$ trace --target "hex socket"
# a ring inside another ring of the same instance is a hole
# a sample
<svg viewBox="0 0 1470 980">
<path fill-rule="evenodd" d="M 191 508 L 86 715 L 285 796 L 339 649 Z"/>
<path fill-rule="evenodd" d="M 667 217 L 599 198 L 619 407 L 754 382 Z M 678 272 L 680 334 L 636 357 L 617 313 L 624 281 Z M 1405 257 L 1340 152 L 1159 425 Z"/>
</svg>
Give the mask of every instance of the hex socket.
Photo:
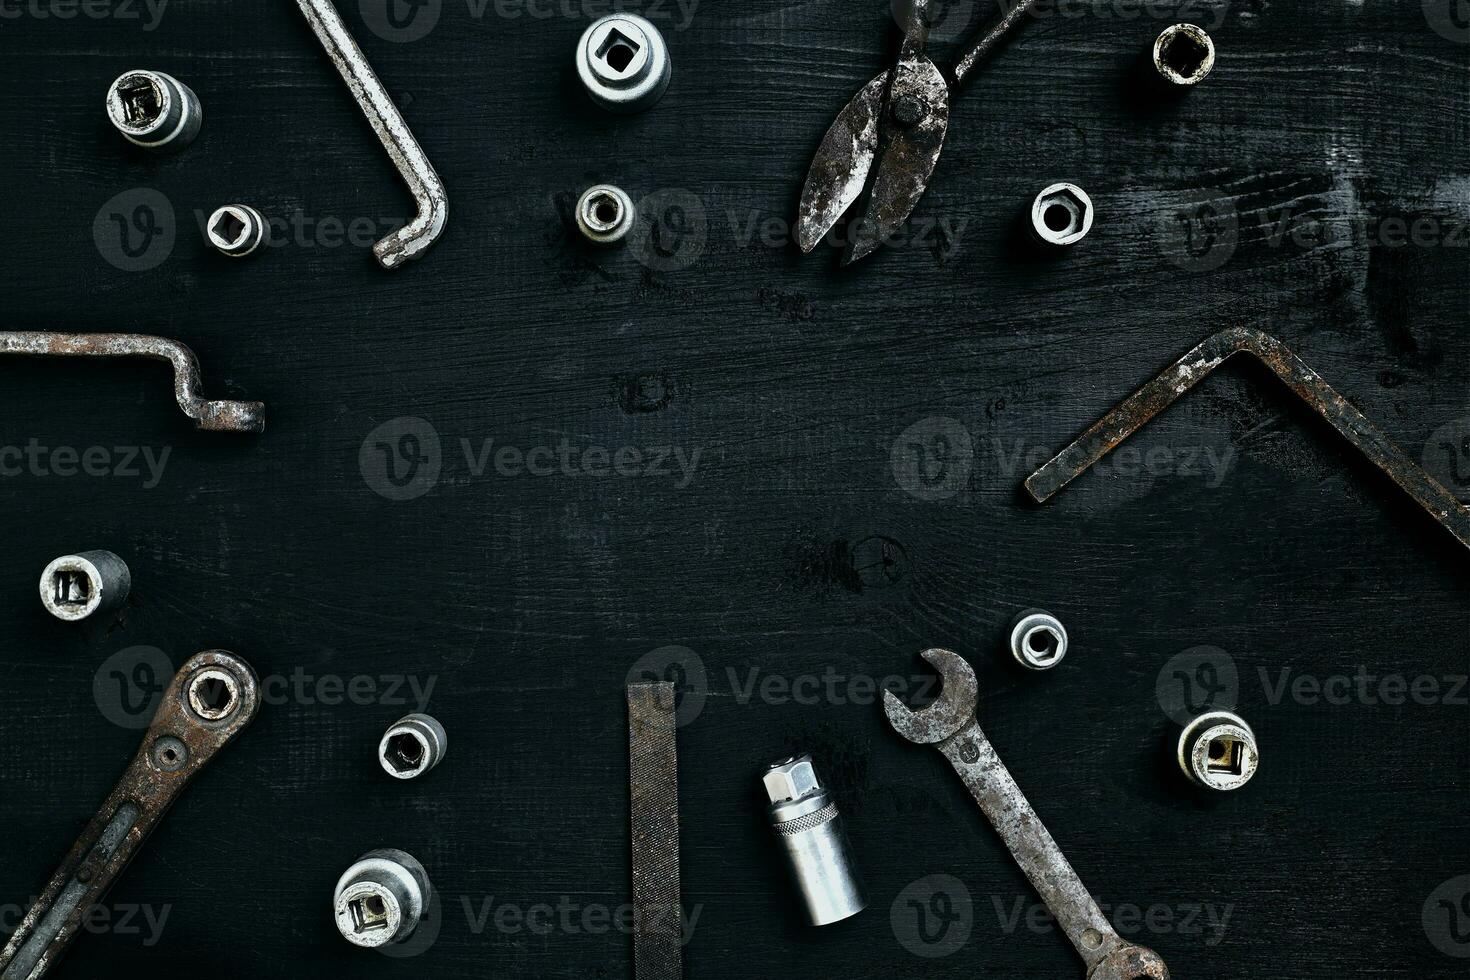
<svg viewBox="0 0 1470 980">
<path fill-rule="evenodd" d="M 148 70 L 131 70 L 120 75 L 109 88 L 106 100 L 106 110 L 112 125 L 133 144 L 154 152 L 175 151 L 187 145 L 197 136 L 202 124 L 202 108 L 196 95 L 190 88 L 166 73 Z"/>
<path fill-rule="evenodd" d="M 414 713 L 400 719 L 387 729 L 380 741 L 378 749 L 379 762 L 386 773 L 398 779 L 411 779 L 422 775 L 437 766 L 447 752 L 447 735 L 441 723 L 428 714 Z"/>
<path fill-rule="evenodd" d="M 818 779 L 809 754 L 783 760 L 768 767 L 763 780 L 771 804 L 767 814 L 786 855 L 788 867 L 812 926 L 821 926 L 847 919 L 867 907 L 840 813 Z"/>
<path fill-rule="evenodd" d="M 338 930 L 351 944 L 366 948 L 375 948 L 406 940 L 420 923 L 431 896 L 431 885 L 422 864 L 405 852 L 394 849 L 376 849 L 365 854 L 340 877 L 334 890 L 333 913 Z"/>
<path fill-rule="evenodd" d="M 94 550 L 56 558 L 47 565 L 40 578 L 39 589 L 44 607 L 56 618 L 65 621 L 79 621 L 95 614 L 116 609 L 126 600 L 131 588 L 130 572 L 125 562 L 114 553 L 104 550 Z"/>
</svg>

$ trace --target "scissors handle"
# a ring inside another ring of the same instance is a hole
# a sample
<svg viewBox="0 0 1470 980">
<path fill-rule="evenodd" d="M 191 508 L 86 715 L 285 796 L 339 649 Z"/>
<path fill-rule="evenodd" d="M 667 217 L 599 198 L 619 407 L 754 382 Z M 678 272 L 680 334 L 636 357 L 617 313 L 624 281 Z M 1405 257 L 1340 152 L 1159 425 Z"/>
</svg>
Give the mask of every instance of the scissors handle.
<svg viewBox="0 0 1470 980">
<path fill-rule="evenodd" d="M 898 9 L 899 25 L 904 30 L 904 38 L 901 49 L 900 60 L 909 59 L 923 55 L 927 44 L 934 0 L 902 0 Z"/>
<path fill-rule="evenodd" d="M 965 54 L 957 61 L 953 70 L 954 87 L 958 88 L 973 70 L 993 52 L 1024 19 L 1038 0 L 998 0 L 1003 12 L 1001 16 L 979 32 L 971 41 Z M 914 0 L 926 6 L 928 0 Z"/>
</svg>

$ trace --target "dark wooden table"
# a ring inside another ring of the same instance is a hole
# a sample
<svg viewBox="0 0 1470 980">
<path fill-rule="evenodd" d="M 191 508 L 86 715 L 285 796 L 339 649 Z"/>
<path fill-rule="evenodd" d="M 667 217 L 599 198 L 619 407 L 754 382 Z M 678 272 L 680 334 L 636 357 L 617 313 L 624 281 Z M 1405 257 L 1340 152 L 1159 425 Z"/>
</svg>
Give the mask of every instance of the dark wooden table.
<svg viewBox="0 0 1470 980">
<path fill-rule="evenodd" d="M 853 90 L 893 58 L 892 22 L 884 0 L 644 5 L 669 38 L 675 80 L 657 109 L 629 119 L 603 115 L 580 92 L 570 57 L 594 0 L 426 0 L 389 22 L 379 0 L 340 6 L 450 188 L 449 232 L 422 262 L 384 274 L 364 246 L 409 213 L 410 199 L 292 3 L 3 0 L 6 324 L 17 329 L 138 330 L 182 339 L 199 353 L 209 395 L 264 400 L 270 424 L 259 438 L 193 432 L 160 365 L 0 359 L 3 644 L 0 899 L 33 896 L 133 754 L 152 688 L 193 651 L 225 646 L 253 662 L 271 695 L 256 724 L 191 787 L 57 976 L 624 978 L 630 939 L 608 921 L 629 898 L 624 683 L 654 651 L 681 646 L 686 702 L 704 706 L 680 733 L 684 897 L 697 919 L 685 956 L 690 978 L 1078 977 L 1080 965 L 942 759 L 891 734 L 872 693 L 883 677 L 920 677 L 919 649 L 950 645 L 978 667 L 983 724 L 1037 809 L 1123 934 L 1159 949 L 1180 978 L 1462 978 L 1470 948 L 1469 774 L 1470 564 L 1465 550 L 1258 368 L 1230 366 L 1048 506 L 1026 505 L 1018 489 L 1028 470 L 1195 342 L 1229 322 L 1273 331 L 1458 493 L 1470 498 L 1470 116 L 1466 107 L 1467 25 L 1449 0 L 1387 4 L 1190 3 L 1181 16 L 1212 29 L 1221 53 L 1213 76 L 1181 103 L 1151 102 L 1133 81 L 1138 56 L 1180 5 L 1120 1 L 1052 6 L 958 100 L 944 157 L 905 241 L 844 272 L 832 247 L 802 258 L 789 239 L 796 194 L 819 135 Z M 872 903 L 858 919 L 818 932 L 801 926 L 758 794 L 761 765 L 798 749 L 814 752 L 841 799 Z M 383 845 L 417 854 L 443 896 L 433 938 L 405 962 L 349 948 L 327 912 L 334 879 L 359 853 Z M 1264 745 L 1261 774 L 1239 794 L 1206 800 L 1182 786 L 1167 753 L 1182 678 L 1248 717 Z M 145 156 L 111 131 L 101 107 L 109 80 L 135 66 L 169 70 L 197 90 L 207 115 L 199 140 L 176 157 Z M 67 626 L 42 611 L 35 581 L 49 558 L 92 547 L 124 555 L 136 584 L 120 616 Z M 1041 184 L 1064 178 L 1092 193 L 1098 224 L 1070 255 L 1041 262 L 1018 246 L 1016 219 Z M 452 738 L 447 762 L 418 783 L 394 783 L 375 767 L 377 735 L 423 695 Z M 651 217 L 636 246 L 598 253 L 569 230 L 570 202 L 598 180 L 623 185 Z M 1074 646 L 1059 670 L 1024 676 L 1003 650 L 1008 621 L 1033 604 L 1064 618 Z M 199 223 L 220 203 L 250 202 L 280 223 L 267 254 L 235 263 L 208 250 Z M 935 32 L 941 59 L 984 5 L 959 0 Z M 1206 674 L 1174 659 L 1203 646 Z"/>
</svg>

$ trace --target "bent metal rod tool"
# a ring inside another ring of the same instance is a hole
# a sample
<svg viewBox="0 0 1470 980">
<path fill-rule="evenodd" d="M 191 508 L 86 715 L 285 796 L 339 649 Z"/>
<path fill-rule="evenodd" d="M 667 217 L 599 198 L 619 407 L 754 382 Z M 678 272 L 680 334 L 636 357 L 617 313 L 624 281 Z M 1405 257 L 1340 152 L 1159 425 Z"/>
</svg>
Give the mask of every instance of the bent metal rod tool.
<svg viewBox="0 0 1470 980">
<path fill-rule="evenodd" d="M 89 824 L 0 954 L 0 980 L 38 980 L 56 963 L 77 933 L 87 915 L 128 864 L 171 805 L 196 774 L 255 717 L 260 700 L 257 678 L 249 664 L 227 651 L 215 650 L 198 653 L 185 663 L 168 686 L 135 758 Z"/>
<path fill-rule="evenodd" d="M 839 112 L 813 158 L 800 199 L 798 213 L 798 245 L 809 254 L 863 193 L 877 160 L 865 215 L 851 227 L 842 261 L 845 266 L 866 256 L 892 236 L 909 216 L 924 193 L 942 150 L 949 120 L 951 99 L 973 72 L 1025 18 L 1036 0 L 1003 3 L 1004 14 L 971 38 L 947 79 L 926 53 L 933 0 L 897 0 L 904 36 L 896 68 L 876 76 Z"/>
<path fill-rule="evenodd" d="M 681 977 L 682 917 L 680 890 L 676 733 L 676 691 L 672 682 L 631 683 L 626 691 L 629 719 L 630 781 L 633 902 L 636 916 L 634 936 L 634 976 L 640 980 L 676 980 Z"/>
<path fill-rule="evenodd" d="M 225 400 L 213 401 L 203 398 L 199 391 L 202 387 L 198 362 L 192 351 L 180 342 L 156 336 L 114 333 L 66 333 L 46 331 L 0 331 L 0 354 L 51 356 L 110 357 L 137 356 L 167 361 L 172 365 L 175 377 L 175 397 L 182 411 L 194 421 L 198 429 L 209 431 L 263 432 L 265 423 L 263 403 Z"/>
<path fill-rule="evenodd" d="M 1103 417 L 1024 482 L 1033 500 L 1042 504 L 1237 353 L 1249 355 L 1270 368 L 1283 383 L 1465 545 L 1470 548 L 1470 510 L 1279 340 L 1255 328 L 1231 327 L 1209 337 Z"/>
<path fill-rule="evenodd" d="M 447 197 L 444 185 L 391 98 L 342 21 L 331 0 L 297 0 L 299 7 L 355 98 L 415 200 L 418 212 L 412 221 L 375 244 L 373 251 L 380 265 L 390 270 L 422 255 L 442 234 L 447 220 Z"/>
<path fill-rule="evenodd" d="M 885 711 L 890 724 L 903 737 L 920 745 L 934 745 L 949 760 L 1086 965 L 1088 980 L 1167 980 L 1169 973 L 1162 958 L 1152 950 L 1124 941 L 1110 924 L 994 750 L 976 719 L 978 683 L 970 664 L 951 651 L 934 648 L 921 653 L 942 677 L 939 699 L 917 712 L 906 707 L 891 691 L 884 691 Z"/>
</svg>

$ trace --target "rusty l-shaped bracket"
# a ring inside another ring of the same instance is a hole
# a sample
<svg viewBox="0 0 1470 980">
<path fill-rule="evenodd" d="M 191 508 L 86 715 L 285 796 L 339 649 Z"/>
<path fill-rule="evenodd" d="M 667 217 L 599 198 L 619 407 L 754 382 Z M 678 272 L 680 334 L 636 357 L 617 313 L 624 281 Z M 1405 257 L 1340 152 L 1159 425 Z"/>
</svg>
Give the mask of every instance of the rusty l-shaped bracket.
<svg viewBox="0 0 1470 980">
<path fill-rule="evenodd" d="M 1470 509 L 1402 450 L 1389 437 L 1276 338 L 1256 329 L 1232 326 L 1209 337 L 1111 411 L 1027 479 L 1024 486 L 1036 502 L 1043 503 L 1192 388 L 1230 357 L 1244 352 L 1270 368 L 1284 384 L 1405 491 L 1464 545 L 1470 548 Z"/>
</svg>

